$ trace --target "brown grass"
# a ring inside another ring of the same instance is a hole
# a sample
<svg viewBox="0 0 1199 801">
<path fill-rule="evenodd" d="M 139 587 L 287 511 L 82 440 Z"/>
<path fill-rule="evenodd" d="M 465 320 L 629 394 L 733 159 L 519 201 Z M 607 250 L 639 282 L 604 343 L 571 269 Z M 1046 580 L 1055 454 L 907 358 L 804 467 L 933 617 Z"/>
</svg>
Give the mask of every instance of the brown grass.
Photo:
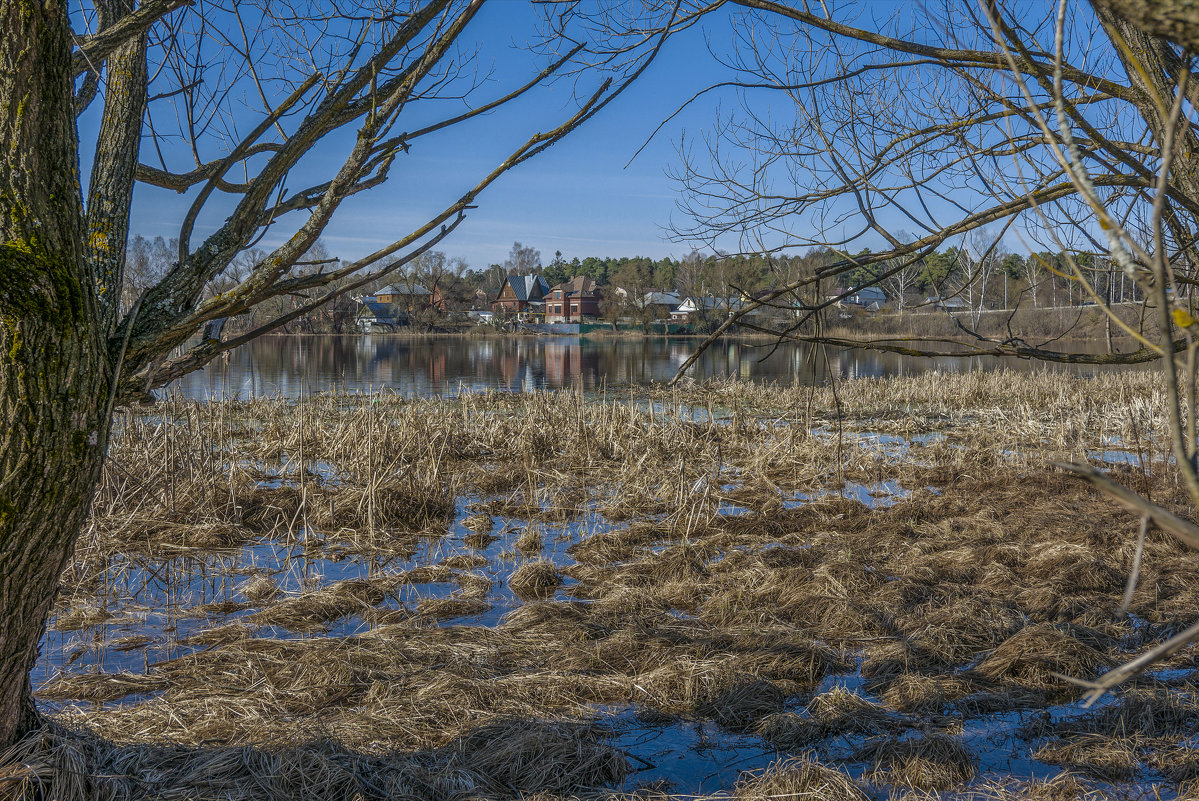
<svg viewBox="0 0 1199 801">
<path fill-rule="evenodd" d="M 1104 670 L 1112 666 L 1111 660 L 1095 645 L 1101 645 L 1101 638 L 1082 627 L 1041 623 L 1026 628 L 1006 640 L 982 660 L 975 669 L 975 673 L 990 679 L 1014 683 L 1026 689 L 1068 691 L 1078 688 L 1061 677 L 1070 676 L 1082 679 L 1091 679 Z"/>
<path fill-rule="evenodd" d="M 782 798 L 810 799 L 824 801 L 865 801 L 870 797 L 848 776 L 834 768 L 821 764 L 810 754 L 774 763 L 763 771 L 744 775 L 737 783 L 733 791 L 733 797 L 739 801 L 771 801 Z"/>
<path fill-rule="evenodd" d="M 867 775 L 874 781 L 919 790 L 947 790 L 959 787 L 976 775 L 977 769 L 974 758 L 959 738 L 941 734 L 930 734 L 922 736 L 904 739 L 889 738 L 872 742 L 854 753 L 854 759 L 870 762 L 872 766 Z"/>
<path fill-rule="evenodd" d="M 428 399 L 320 397 L 291 405 L 276 402 L 164 403 L 152 419 L 131 416 L 119 430 L 87 533 L 66 573 L 47 652 L 62 669 L 42 695 L 72 702 L 56 718 L 115 739 L 136 775 L 162 741 L 217 747 L 254 766 L 229 772 L 237 798 L 267 769 L 265 798 L 308 780 L 297 765 L 311 758 L 313 794 L 351 798 L 357 786 L 337 765 L 365 765 L 391 794 L 442 798 L 591 793 L 618 784 L 625 775 L 591 718 L 632 707 L 651 717 L 711 721 L 740 736 L 759 736 L 785 753 L 816 746 L 825 762 L 868 737 L 872 779 L 907 788 L 959 787 L 974 770 L 952 733 L 963 719 L 1070 698 L 1077 690 L 1054 674 L 1088 677 L 1189 625 L 1199 604 L 1194 557 L 1164 535 L 1151 534 L 1132 611 L 1144 625 L 1113 620 L 1131 560 L 1137 521 L 1047 465 L 1053 459 L 1082 458 L 1117 435 L 1151 450 L 1166 407 L 1148 379 L 1124 372 L 1094 379 L 974 373 L 849 382 L 838 388 L 786 389 L 720 383 L 650 391 L 656 407 L 615 393 L 586 402 L 570 393 Z M 1062 760 L 1101 762 L 1077 742 L 1092 735 L 1141 743 L 1141 761 L 1166 757 L 1169 738 L 1194 723 L 1186 681 L 1171 689 L 1147 685 L 1117 704 L 1030 735 L 1031 746 Z M 1179 488 L 1159 460 L 1147 472 L 1116 467 L 1111 473 L 1186 515 Z M 892 479 L 913 494 L 877 510 L 839 494 L 848 482 L 870 485 Z M 898 451 L 861 433 L 918 434 L 933 430 L 945 438 Z M 812 759 L 786 770 L 796 789 L 837 779 Z M 131 654 L 138 669 L 79 669 L 89 654 Z M 482 769 L 503 729 L 516 739 L 513 721 L 523 721 L 531 736 Z M 825 678 L 857 673 L 860 663 L 865 694 L 816 690 Z M 420 772 L 392 776 L 397 754 L 421 754 Z M 713 409 L 720 423 L 692 419 L 688 406 Z M 510 763 L 540 770 L 526 782 L 506 771 Z M 307 750 L 317 741 L 338 742 L 332 758 Z M 455 523 L 449 514 L 468 498 L 472 515 Z M 739 516 L 719 512 L 730 498 L 750 511 Z M 497 627 L 477 624 L 488 610 L 503 615 Z M 846 438 L 832 437 L 839 402 Z M 358 633 L 326 636 L 337 620 Z M 505 554 L 480 553 L 502 535 Z M 783 509 L 800 492 L 815 500 Z M 608 519 L 582 518 L 598 507 Z"/>
<path fill-rule="evenodd" d="M 509 579 L 509 586 L 518 597 L 526 600 L 533 599 L 544 600 L 552 596 L 556 590 L 562 583 L 562 578 L 554 564 L 548 561 L 525 562 L 515 570 Z"/>
</svg>

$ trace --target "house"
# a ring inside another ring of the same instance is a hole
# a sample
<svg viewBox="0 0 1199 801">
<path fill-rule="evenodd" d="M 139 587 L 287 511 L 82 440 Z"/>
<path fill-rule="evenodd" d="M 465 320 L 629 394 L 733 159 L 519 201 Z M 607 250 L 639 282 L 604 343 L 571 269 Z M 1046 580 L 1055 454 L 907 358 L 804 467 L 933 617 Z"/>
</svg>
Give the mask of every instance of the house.
<svg viewBox="0 0 1199 801">
<path fill-rule="evenodd" d="M 879 308 L 886 304 L 887 300 L 886 293 L 880 288 L 876 286 L 870 286 L 852 289 L 847 292 L 843 290 L 834 290 L 835 294 L 831 298 L 841 298 L 838 305 L 845 306 L 854 306 L 864 308 Z"/>
<path fill-rule="evenodd" d="M 596 319 L 600 313 L 601 295 L 594 279 L 583 275 L 578 275 L 568 281 L 559 284 L 551 288 L 546 298 L 546 323 L 564 323 L 577 322 L 586 318 Z"/>
<path fill-rule="evenodd" d="M 737 310 L 744 304 L 735 298 L 718 298 L 707 294 L 707 296 L 691 296 L 684 298 L 678 307 L 670 315 L 670 322 L 687 322 L 693 315 L 703 312 L 728 312 Z"/>
<path fill-rule="evenodd" d="M 646 293 L 643 300 L 645 309 L 654 311 L 655 317 L 661 319 L 666 319 L 676 312 L 683 302 L 683 298 L 678 293 L 663 291 L 651 291 Z"/>
<path fill-rule="evenodd" d="M 418 306 L 427 306 L 432 293 L 423 286 L 415 285 L 411 286 L 397 285 L 392 285 L 377 291 L 371 298 L 379 303 L 400 305 L 409 307 Z"/>
<path fill-rule="evenodd" d="M 548 284 L 542 276 L 531 275 L 507 275 L 496 300 L 491 303 L 493 312 L 519 315 L 544 315 L 545 305 L 545 297 L 549 292 Z"/>
<path fill-rule="evenodd" d="M 450 300 L 445 292 L 438 284 L 434 284 L 429 301 L 430 306 L 439 312 L 445 314 L 449 310 L 448 307 Z"/>
<path fill-rule="evenodd" d="M 406 311 L 396 304 L 382 303 L 376 300 L 374 296 L 366 296 L 360 299 L 360 306 L 355 316 L 356 326 L 364 333 L 370 333 L 374 331 L 392 331 L 408 323 L 408 317 Z"/>
<path fill-rule="evenodd" d="M 956 296 L 945 298 L 938 296 L 929 296 L 920 304 L 938 311 L 959 312 L 970 311 L 971 307 L 969 302 L 966 299 Z"/>
</svg>

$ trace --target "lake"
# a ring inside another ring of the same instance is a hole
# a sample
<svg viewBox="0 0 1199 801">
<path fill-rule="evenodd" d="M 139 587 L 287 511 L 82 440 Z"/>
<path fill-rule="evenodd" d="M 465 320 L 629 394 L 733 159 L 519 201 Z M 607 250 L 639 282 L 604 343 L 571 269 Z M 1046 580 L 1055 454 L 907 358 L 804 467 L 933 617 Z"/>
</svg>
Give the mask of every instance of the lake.
<svg viewBox="0 0 1199 801">
<path fill-rule="evenodd" d="M 327 390 L 364 391 L 386 389 L 413 395 L 446 395 L 491 389 L 511 391 L 581 387 L 585 390 L 668 381 L 703 340 L 687 337 L 658 337 L 500 336 L 488 337 L 375 335 L 286 335 L 261 337 L 172 385 L 171 390 L 195 399 L 266 396 L 292 397 Z M 995 369 L 1004 366 L 1019 370 L 1059 369 L 1088 374 L 1104 368 L 1046 364 L 1011 358 L 918 358 L 885 353 L 816 346 L 805 343 L 781 343 L 727 339 L 710 347 L 689 371 L 694 378 L 735 377 L 743 380 L 811 384 L 830 379 L 914 374 L 932 370 L 948 372 Z"/>
</svg>

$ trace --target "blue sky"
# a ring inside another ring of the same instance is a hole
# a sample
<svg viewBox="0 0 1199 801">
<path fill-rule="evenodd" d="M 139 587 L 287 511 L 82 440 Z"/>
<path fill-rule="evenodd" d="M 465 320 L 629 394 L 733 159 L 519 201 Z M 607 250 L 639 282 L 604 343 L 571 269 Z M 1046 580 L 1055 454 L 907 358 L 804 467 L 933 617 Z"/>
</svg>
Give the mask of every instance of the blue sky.
<svg viewBox="0 0 1199 801">
<path fill-rule="evenodd" d="M 514 240 L 539 249 L 544 263 L 559 249 L 565 257 L 684 256 L 692 243 L 671 241 L 667 229 L 680 214 L 676 207 L 679 188 L 666 173 L 679 162 L 676 147 L 682 135 L 693 141 L 713 128 L 719 109 L 737 110 L 737 98 L 727 89 L 704 96 L 664 126 L 634 160 L 634 154 L 672 112 L 697 91 L 732 76 L 708 51 L 729 52 L 728 17 L 720 14 L 674 37 L 638 81 L 597 116 L 554 147 L 506 175 L 484 192 L 465 223 L 438 248 L 479 268 L 504 260 Z M 491 114 L 415 143 L 410 153 L 398 159 L 387 184 L 347 200 L 323 237 L 332 254 L 354 260 L 404 235 L 462 195 L 532 133 L 553 127 L 575 111 L 572 80 L 561 80 Z M 484 42 L 480 65 L 507 79 L 483 85 L 471 98 L 474 104 L 484 103 L 532 76 L 545 64 L 525 47 L 529 31 L 529 4 L 523 0 L 493 0 L 468 27 L 468 39 Z M 141 185 L 135 196 L 133 232 L 148 236 L 174 237 L 193 197 Z M 289 175 L 289 191 L 327 180 L 339 164 L 353 137 L 332 138 Z M 886 2 L 863 2 L 844 8 L 846 14 L 885 17 L 896 11 L 927 40 L 939 39 L 917 7 Z M 221 224 L 231 205 L 216 203 L 199 219 L 192 247 Z M 755 94 L 755 110 L 785 121 L 796 113 L 784 96 L 773 109 Z M 92 139 L 99 122 L 99 103 L 79 120 L 84 143 Z M 170 162 L 180 171 L 193 168 L 186 150 L 165 145 Z M 170 104 L 161 102 L 152 107 L 156 126 L 172 124 Z M 884 222 L 901 231 L 909 226 L 893 208 Z M 444 101 L 438 112 L 451 116 L 465 108 L 459 101 Z M 752 34 L 766 42 L 780 41 L 775 31 L 758 28 Z M 883 240 L 870 233 L 853 246 L 878 246 Z M 259 117 L 248 114 L 236 120 L 241 128 L 249 128 Z M 412 130 L 430 121 L 402 121 L 397 130 Z M 260 244 L 270 246 L 288 231 L 271 232 Z M 722 240 L 719 245 L 730 252 L 742 249 L 736 240 Z M 146 142 L 142 159 L 153 163 L 155 150 Z M 205 160 L 224 155 L 219 148 L 209 148 Z M 587 76 L 581 86 L 595 88 L 594 76 Z M 855 220 L 836 222 L 856 230 Z M 977 203 L 977 195 L 962 195 L 955 196 Z M 808 221 L 800 220 L 796 229 L 802 234 Z M 1010 235 L 1012 248 L 1025 249 Z M 84 176 L 90 169 L 84 153 Z M 783 58 L 803 58 L 803 52 Z"/>
<path fill-rule="evenodd" d="M 626 165 L 662 120 L 692 94 L 723 74 L 706 53 L 702 29 L 694 28 L 668 43 L 657 62 L 626 92 L 585 125 L 557 145 L 504 176 L 484 193 L 464 224 L 438 248 L 480 267 L 503 260 L 514 240 L 538 248 L 547 263 L 558 249 L 568 258 L 592 256 L 683 256 L 690 248 L 687 244 L 670 242 L 664 229 L 675 212 L 676 187 L 665 172 L 676 160 L 675 145 L 681 133 L 711 125 L 715 100 L 696 104 L 660 132 L 631 164 Z M 346 259 L 363 255 L 399 237 L 457 197 L 529 135 L 567 117 L 573 110 L 571 81 L 563 81 L 536 96 L 461 126 L 448 135 L 427 138 L 398 160 L 387 184 L 346 201 L 323 238 L 332 253 Z M 527 9 L 525 2 L 502 0 L 485 9 L 472 23 L 476 35 L 506 43 L 490 52 L 485 63 L 504 75 L 516 68 L 529 77 L 530 56 L 519 47 L 522 29 L 512 11 Z M 133 234 L 174 237 L 192 196 L 140 185 L 135 196 Z M 337 147 L 309 162 L 315 181 L 294 175 L 291 189 L 324 179 L 339 161 Z M 198 224 L 192 246 L 221 222 L 229 206 L 217 207 Z M 97 107 L 80 120 L 82 140 L 88 142 L 99 123 Z M 486 102 L 501 83 L 481 89 L 475 102 Z M 185 153 L 178 153 L 182 169 L 191 168 Z M 162 107 L 155 107 L 160 119 L 169 116 Z"/>
</svg>

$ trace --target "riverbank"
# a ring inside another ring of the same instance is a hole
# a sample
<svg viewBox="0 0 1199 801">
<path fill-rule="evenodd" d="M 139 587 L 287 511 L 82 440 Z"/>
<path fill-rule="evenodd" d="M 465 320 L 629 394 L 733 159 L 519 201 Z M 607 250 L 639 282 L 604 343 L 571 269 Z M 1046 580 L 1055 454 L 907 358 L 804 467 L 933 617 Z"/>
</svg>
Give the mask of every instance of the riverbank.
<svg viewBox="0 0 1199 801">
<path fill-rule="evenodd" d="M 783 388 L 734 382 L 606 393 L 480 393 L 452 399 L 329 395 L 286 401 L 169 402 L 121 423 L 88 531 L 67 573 L 35 681 L 59 728 L 0 769 L 7 781 L 63 781 L 65 772 L 91 774 L 82 791 L 247 798 L 466 798 L 689 797 L 725 792 L 746 800 L 798 793 L 833 799 L 1076 797 L 1093 789 L 1117 798 L 1188 793 L 1199 763 L 1182 741 L 1199 715 L 1199 677 L 1190 648 L 1091 711 L 1077 705 L 1081 691 L 1058 674 L 1088 680 L 1192 624 L 1199 598 L 1194 556 L 1163 535 L 1151 533 L 1130 614 L 1117 615 L 1135 549 L 1137 521 L 1051 466 L 1055 460 L 1090 460 L 1181 514 L 1190 514 L 1161 457 L 1165 407 L 1154 375 L 1130 371 L 1091 378 L 1000 372 L 847 381 L 836 386 Z"/>
<path fill-rule="evenodd" d="M 1102 309 L 1094 305 L 1045 308 L 1024 307 L 1010 310 L 990 310 L 977 313 L 913 310 L 900 313 L 871 313 L 859 311 L 834 313 L 827 316 L 824 329 L 830 336 L 842 338 L 922 338 L 974 343 L 978 340 L 973 334 L 999 340 L 1021 340 L 1031 345 L 1047 344 L 1049 348 L 1060 347 L 1065 342 L 1090 352 L 1116 352 L 1136 350 L 1142 346 L 1120 324 L 1151 339 L 1156 339 L 1158 330 L 1154 313 L 1145 314 L 1142 305 L 1129 303 L 1112 306 L 1118 323 Z"/>
<path fill-rule="evenodd" d="M 1113 352 L 1136 349 L 1140 345 L 1123 326 L 1153 339 L 1158 333 L 1154 314 L 1145 315 L 1141 304 L 1125 303 L 1112 306 L 1118 323 L 1096 305 L 990 310 L 975 313 L 936 311 L 924 308 L 895 311 L 869 312 L 851 307 L 825 309 L 819 330 L 827 335 L 844 339 L 889 337 L 937 339 L 943 341 L 976 342 L 975 333 L 986 338 L 1017 339 L 1033 343 L 1064 340 L 1093 352 L 1111 345 Z M 644 328 L 628 324 L 592 323 L 581 325 L 521 325 L 505 330 L 489 324 L 463 324 L 424 330 L 404 328 L 384 332 L 374 331 L 371 335 L 403 339 L 423 339 L 432 337 L 509 338 L 553 336 L 580 336 L 596 339 L 693 339 L 699 342 L 709 336 L 710 329 L 695 329 L 684 324 Z M 720 338 L 729 341 L 776 341 L 777 335 L 735 326 Z M 789 319 L 758 323 L 781 331 L 794 322 Z M 324 334 L 297 332 L 284 336 L 328 336 Z M 815 334 L 817 326 L 805 326 L 801 333 Z"/>
</svg>

